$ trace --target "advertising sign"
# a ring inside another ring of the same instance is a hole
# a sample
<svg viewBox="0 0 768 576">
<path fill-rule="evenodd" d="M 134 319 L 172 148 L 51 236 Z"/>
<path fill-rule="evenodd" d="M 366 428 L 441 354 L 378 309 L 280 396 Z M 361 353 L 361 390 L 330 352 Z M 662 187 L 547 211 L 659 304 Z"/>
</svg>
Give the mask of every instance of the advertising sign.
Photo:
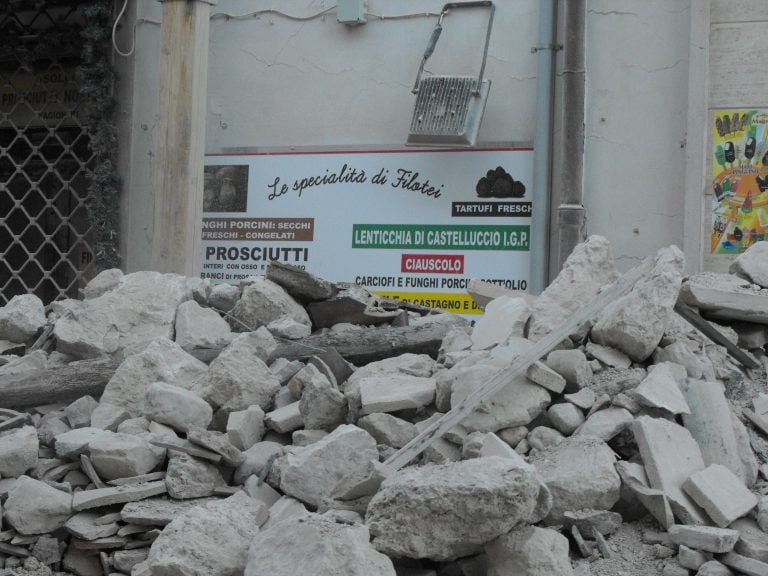
<svg viewBox="0 0 768 576">
<path fill-rule="evenodd" d="M 711 242 L 710 251 L 717 254 L 737 254 L 744 251 L 756 241 L 765 240 L 768 224 L 768 109 L 747 109 L 743 110 L 719 110 L 714 112 L 713 127 L 713 193 Z"/>
<path fill-rule="evenodd" d="M 466 292 L 470 278 L 477 278 L 511 289 L 526 290 L 529 278 L 532 148 L 505 148 L 461 150 L 405 150 L 225 155 L 206 156 L 201 275 L 216 282 L 238 283 L 244 277 L 265 274 L 270 259 L 294 265 L 331 281 L 359 283 L 375 293 L 416 304 L 463 314 L 480 313 Z"/>
</svg>

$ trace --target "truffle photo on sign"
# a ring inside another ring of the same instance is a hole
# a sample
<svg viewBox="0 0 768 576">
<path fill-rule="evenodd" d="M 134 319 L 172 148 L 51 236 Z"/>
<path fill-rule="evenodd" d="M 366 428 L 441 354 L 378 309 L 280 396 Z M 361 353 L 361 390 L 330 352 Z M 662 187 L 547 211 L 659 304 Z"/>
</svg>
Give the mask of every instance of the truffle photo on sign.
<svg viewBox="0 0 768 576">
<path fill-rule="evenodd" d="M 488 170 L 485 176 L 480 178 L 476 185 L 477 196 L 483 198 L 520 198 L 524 197 L 526 190 L 525 185 L 520 181 L 515 181 L 513 178 L 503 167 L 500 166 L 493 170 Z"/>
<path fill-rule="evenodd" d="M 204 191 L 203 208 L 204 212 L 245 212 L 247 208 L 248 178 L 249 165 L 226 165 L 222 166 L 204 166 Z"/>
</svg>

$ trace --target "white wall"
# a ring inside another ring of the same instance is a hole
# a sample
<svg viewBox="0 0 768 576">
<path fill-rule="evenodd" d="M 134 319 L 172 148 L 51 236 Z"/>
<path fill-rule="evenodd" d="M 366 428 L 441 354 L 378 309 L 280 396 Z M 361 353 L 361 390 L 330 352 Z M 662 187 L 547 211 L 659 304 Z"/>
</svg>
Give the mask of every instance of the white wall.
<svg viewBox="0 0 768 576">
<path fill-rule="evenodd" d="M 689 27 L 689 0 L 589 0 L 587 19 L 587 54 L 586 131 L 584 177 L 584 203 L 587 210 L 587 231 L 609 237 L 618 266 L 623 270 L 633 266 L 660 247 L 675 244 L 683 248 L 683 228 L 688 90 Z"/>
</svg>

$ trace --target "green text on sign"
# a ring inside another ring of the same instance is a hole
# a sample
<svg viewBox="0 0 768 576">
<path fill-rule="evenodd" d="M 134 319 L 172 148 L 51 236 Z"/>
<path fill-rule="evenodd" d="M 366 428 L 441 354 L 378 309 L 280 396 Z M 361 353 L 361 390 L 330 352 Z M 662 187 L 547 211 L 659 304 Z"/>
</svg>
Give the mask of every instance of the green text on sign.
<svg viewBox="0 0 768 576">
<path fill-rule="evenodd" d="M 425 225 L 385 224 L 355 224 L 353 228 L 352 248 L 382 249 L 460 250 L 529 251 L 530 226 L 526 225 Z"/>
</svg>

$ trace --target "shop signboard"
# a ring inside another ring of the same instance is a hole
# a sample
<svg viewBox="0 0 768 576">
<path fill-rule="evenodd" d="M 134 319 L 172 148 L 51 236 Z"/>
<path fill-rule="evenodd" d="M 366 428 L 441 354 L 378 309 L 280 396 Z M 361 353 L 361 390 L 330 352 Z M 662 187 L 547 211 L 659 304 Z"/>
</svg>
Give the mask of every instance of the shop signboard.
<svg viewBox="0 0 768 576">
<path fill-rule="evenodd" d="M 335 151 L 212 155 L 206 156 L 201 275 L 216 282 L 237 283 L 245 277 L 264 274 L 270 259 L 292 264 L 333 282 L 355 282 L 380 295 L 461 314 L 480 313 L 466 292 L 470 278 L 482 279 L 510 289 L 527 290 L 529 269 L 533 151 L 529 146 L 474 149 L 428 150 Z"/>
</svg>

